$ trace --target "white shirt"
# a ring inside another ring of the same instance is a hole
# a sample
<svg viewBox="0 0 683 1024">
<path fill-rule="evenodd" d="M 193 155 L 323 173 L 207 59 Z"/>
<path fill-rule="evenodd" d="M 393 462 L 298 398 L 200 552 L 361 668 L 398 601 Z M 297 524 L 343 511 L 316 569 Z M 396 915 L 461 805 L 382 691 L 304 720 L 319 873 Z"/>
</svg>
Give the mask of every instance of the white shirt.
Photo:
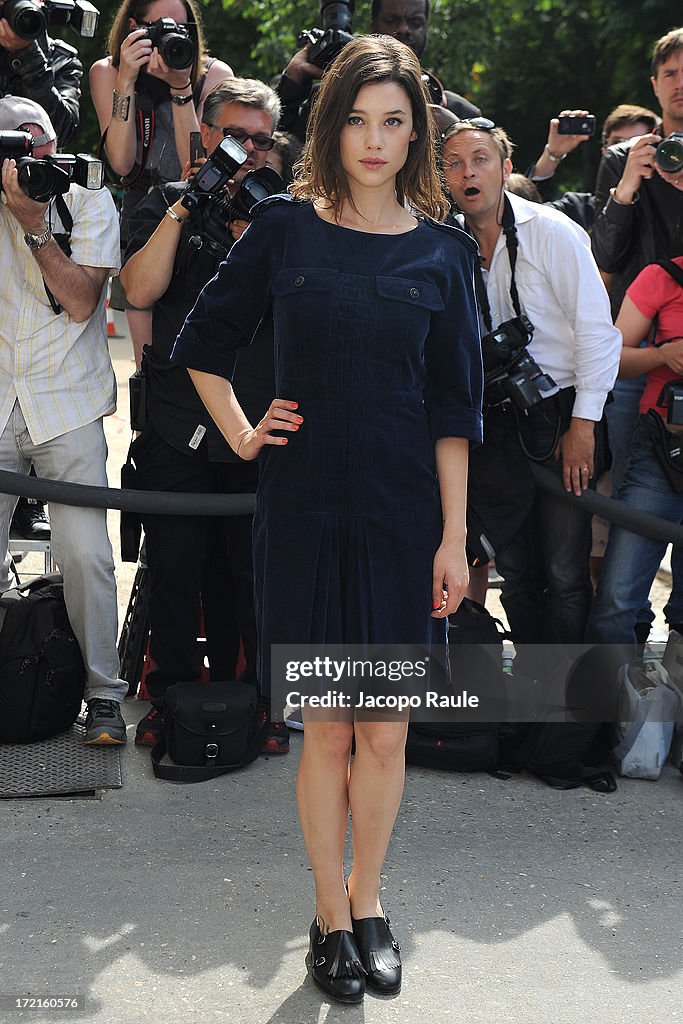
<svg viewBox="0 0 683 1024">
<path fill-rule="evenodd" d="M 620 332 L 613 326 L 608 296 L 591 252 L 589 235 L 561 212 L 506 192 L 514 211 L 518 242 L 515 278 L 522 310 L 536 329 L 527 350 L 544 372 L 548 373 L 560 388 L 576 387 L 573 416 L 600 421 L 606 398 L 616 379 L 621 355 L 622 341 Z M 494 329 L 516 315 L 510 296 L 510 264 L 504 236 L 501 230 L 488 273 L 484 274 Z"/>
<path fill-rule="evenodd" d="M 116 384 L 108 347 L 106 329 L 106 287 L 92 316 L 83 323 L 77 323 L 64 311 L 56 316 L 49 303 L 38 263 L 23 239 L 24 231 L 9 210 L 3 193 L 0 206 L 0 433 L 7 425 L 14 402 L 18 400 L 33 443 L 39 444 L 91 422 L 115 410 Z M 107 188 L 91 192 L 73 184 L 64 199 L 74 221 L 71 237 L 72 260 L 82 266 L 118 269 L 120 260 L 118 219 L 112 198 Z M 55 231 L 64 232 L 53 202 L 48 221 Z"/>
</svg>

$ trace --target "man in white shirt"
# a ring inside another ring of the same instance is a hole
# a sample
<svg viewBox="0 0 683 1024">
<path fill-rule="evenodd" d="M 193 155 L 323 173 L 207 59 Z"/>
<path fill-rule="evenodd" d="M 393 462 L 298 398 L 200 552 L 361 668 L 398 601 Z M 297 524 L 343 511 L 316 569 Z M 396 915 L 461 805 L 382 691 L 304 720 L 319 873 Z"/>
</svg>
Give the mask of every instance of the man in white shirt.
<svg viewBox="0 0 683 1024">
<path fill-rule="evenodd" d="M 73 183 L 65 195 L 42 203 L 28 197 L 20 184 L 15 160 L 5 159 L 2 164 L 2 196 L 0 200 L 0 249 L 3 261 L 0 291 L 0 467 L 27 474 L 32 462 L 39 477 L 106 487 L 106 447 L 102 418 L 115 410 L 115 380 L 106 338 L 105 287 L 110 269 L 118 266 L 118 223 L 114 204 L 107 189 L 89 191 Z M 112 551 L 107 532 L 105 510 L 51 504 L 52 553 L 64 576 L 64 594 L 70 620 L 81 649 L 87 672 L 85 698 L 88 703 L 85 742 L 89 744 L 123 744 L 127 736 L 119 707 L 128 685 L 118 677 L 116 589 Z M 55 131 L 45 111 L 31 100 L 10 96 L 0 99 L 0 130 L 23 130 L 33 136 L 33 157 L 40 159 L 55 152 Z M 16 496 L 0 494 L 0 552 L 7 552 L 9 527 Z M 7 556 L 0 566 L 0 591 L 9 587 Z"/>
<path fill-rule="evenodd" d="M 515 641 L 522 644 L 581 643 L 591 602 L 589 572 L 590 518 L 576 505 L 534 488 L 528 460 L 542 462 L 560 473 L 566 490 L 580 496 L 596 473 L 596 428 L 618 369 L 622 341 L 611 320 L 608 297 L 591 253 L 587 234 L 561 213 L 504 191 L 511 168 L 512 145 L 504 132 L 487 119 L 476 118 L 453 125 L 445 134 L 442 153 L 446 180 L 467 227 L 479 244 L 481 267 L 476 274 L 482 324 L 484 364 L 486 370 L 484 447 L 472 457 L 470 501 L 485 527 L 498 497 L 500 507 L 513 492 L 516 500 L 504 524 L 494 523 L 492 540 L 496 551 L 496 565 L 504 580 L 502 599 Z M 517 337 L 503 359 L 504 335 Z M 532 362 L 516 364 L 520 356 Z"/>
</svg>

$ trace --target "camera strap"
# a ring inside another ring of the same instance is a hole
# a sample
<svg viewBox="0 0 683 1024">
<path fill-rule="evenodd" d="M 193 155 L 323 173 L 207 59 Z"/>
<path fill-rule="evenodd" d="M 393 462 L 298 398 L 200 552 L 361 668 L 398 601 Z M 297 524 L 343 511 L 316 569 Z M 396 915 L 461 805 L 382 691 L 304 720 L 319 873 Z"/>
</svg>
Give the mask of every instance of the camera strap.
<svg viewBox="0 0 683 1024">
<path fill-rule="evenodd" d="M 509 288 L 512 304 L 517 317 L 521 316 L 521 308 L 515 278 L 515 273 L 517 258 L 518 242 L 513 209 L 508 197 L 504 194 L 504 205 L 502 223 L 502 228 L 505 238 L 511 273 L 510 288 Z M 475 267 L 475 291 L 484 321 L 487 333 L 491 333 L 493 327 L 490 306 L 480 263 L 476 262 Z"/>
<path fill-rule="evenodd" d="M 67 257 L 70 258 L 71 254 L 70 238 L 73 227 L 73 219 L 62 194 L 57 194 L 54 198 L 54 205 L 65 232 L 57 233 L 53 232 L 53 238 Z M 55 315 L 59 315 L 63 310 L 43 278 L 44 288 L 51 307 Z M 50 222 L 52 218 L 52 206 L 50 206 Z"/>
</svg>

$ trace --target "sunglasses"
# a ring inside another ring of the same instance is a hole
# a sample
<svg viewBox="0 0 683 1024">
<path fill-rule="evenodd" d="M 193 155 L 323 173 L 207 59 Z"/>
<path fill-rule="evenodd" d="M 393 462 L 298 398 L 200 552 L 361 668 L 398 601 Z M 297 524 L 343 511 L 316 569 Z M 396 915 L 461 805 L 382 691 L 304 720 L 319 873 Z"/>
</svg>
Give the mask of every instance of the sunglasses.
<svg viewBox="0 0 683 1024">
<path fill-rule="evenodd" d="M 257 134 L 253 135 L 237 128 L 220 126 L 209 122 L 205 122 L 212 128 L 221 132 L 224 138 L 231 137 L 236 141 L 243 145 L 248 139 L 251 140 L 255 149 L 261 151 L 269 151 L 275 146 L 275 139 L 268 135 L 264 134 Z"/>
<path fill-rule="evenodd" d="M 466 128 L 488 131 L 490 132 L 496 128 L 496 124 L 488 118 L 479 116 L 471 118 L 458 120 L 458 121 L 449 126 L 446 132 L 442 133 L 442 140 L 449 136 L 457 128 L 463 126 Z"/>
</svg>

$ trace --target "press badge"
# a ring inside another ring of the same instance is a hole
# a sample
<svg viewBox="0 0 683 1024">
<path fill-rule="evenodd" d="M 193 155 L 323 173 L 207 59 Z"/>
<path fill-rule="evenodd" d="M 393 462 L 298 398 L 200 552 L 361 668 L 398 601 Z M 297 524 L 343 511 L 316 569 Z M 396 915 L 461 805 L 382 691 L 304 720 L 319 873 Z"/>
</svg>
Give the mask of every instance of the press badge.
<svg viewBox="0 0 683 1024">
<path fill-rule="evenodd" d="M 198 425 L 192 437 L 188 443 L 188 446 L 194 450 L 196 450 L 201 442 L 206 432 L 206 428 L 202 425 Z"/>
</svg>

